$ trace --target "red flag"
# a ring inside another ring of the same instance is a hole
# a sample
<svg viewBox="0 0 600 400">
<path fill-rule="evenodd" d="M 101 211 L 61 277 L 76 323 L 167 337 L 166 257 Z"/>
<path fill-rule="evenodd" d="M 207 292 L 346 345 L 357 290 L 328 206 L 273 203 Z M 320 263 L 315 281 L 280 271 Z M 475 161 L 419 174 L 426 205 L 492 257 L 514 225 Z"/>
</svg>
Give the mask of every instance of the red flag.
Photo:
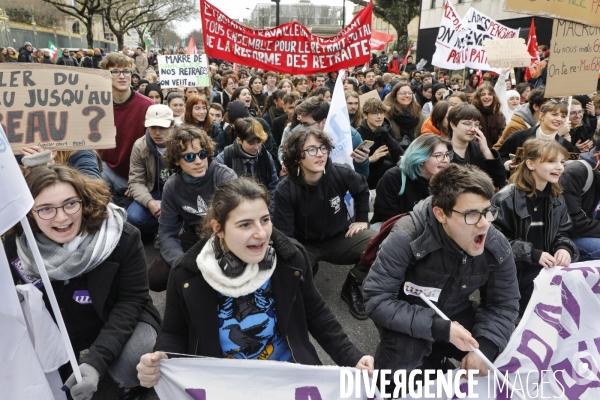
<svg viewBox="0 0 600 400">
<path fill-rule="evenodd" d="M 190 36 L 190 37 L 187 48 L 186 54 L 197 54 L 197 50 L 195 40 L 193 36 Z"/>
<path fill-rule="evenodd" d="M 402 65 L 405 65 L 407 62 L 408 57 L 411 56 L 412 50 L 412 42 L 402 62 Z"/>
<path fill-rule="evenodd" d="M 531 61 L 530 65 L 534 65 L 537 62 L 539 62 L 539 51 L 534 22 L 534 18 L 532 18 L 527 44 L 527 48 L 529 53 L 531 57 Z M 526 68 L 525 75 L 525 82 L 529 81 L 532 77 L 529 68 Z"/>
<path fill-rule="evenodd" d="M 479 69 L 477 69 L 476 72 L 476 76 L 478 76 L 478 85 L 476 86 L 480 87 L 483 83 L 483 78 L 482 71 Z"/>
</svg>

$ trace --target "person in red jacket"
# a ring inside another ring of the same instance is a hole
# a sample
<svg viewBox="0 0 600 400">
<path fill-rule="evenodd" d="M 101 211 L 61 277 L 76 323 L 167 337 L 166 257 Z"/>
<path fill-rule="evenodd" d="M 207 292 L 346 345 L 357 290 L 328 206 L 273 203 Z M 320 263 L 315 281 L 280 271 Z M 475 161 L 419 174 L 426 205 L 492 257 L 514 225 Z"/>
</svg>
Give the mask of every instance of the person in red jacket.
<svg viewBox="0 0 600 400">
<path fill-rule="evenodd" d="M 399 52 L 395 51 L 394 50 L 392 59 L 388 62 L 388 72 L 394 74 L 399 74 L 401 62 L 399 58 L 398 53 Z"/>
<path fill-rule="evenodd" d="M 110 72 L 112 80 L 112 95 L 114 115 L 114 121 L 116 128 L 116 145 L 114 149 L 101 150 L 103 169 L 101 176 L 108 184 L 114 194 L 120 191 L 127 192 L 131 152 L 135 141 L 144 135 L 146 129 L 144 124 L 146 111 L 155 102 L 131 89 L 131 80 L 133 65 L 133 59 L 121 53 L 110 53 L 100 64 L 100 68 Z"/>
</svg>

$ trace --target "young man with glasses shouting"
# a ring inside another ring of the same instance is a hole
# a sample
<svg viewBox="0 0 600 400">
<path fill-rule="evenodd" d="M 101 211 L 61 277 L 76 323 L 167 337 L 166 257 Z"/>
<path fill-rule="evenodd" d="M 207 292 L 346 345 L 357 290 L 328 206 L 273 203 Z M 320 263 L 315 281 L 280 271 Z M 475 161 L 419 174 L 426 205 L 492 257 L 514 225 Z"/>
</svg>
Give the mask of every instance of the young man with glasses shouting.
<svg viewBox="0 0 600 400">
<path fill-rule="evenodd" d="M 341 292 L 341 298 L 348 304 L 351 315 L 358 319 L 367 319 L 359 285 L 366 275 L 367 269 L 359 264 L 361 256 L 374 232 L 368 229 L 369 191 L 365 178 L 345 165 L 332 163 L 329 155 L 333 147 L 331 140 L 321 129 L 319 120 L 303 118 L 302 123 L 305 127 L 292 134 L 284 145 L 283 162 L 288 172 L 278 185 L 275 192 L 275 205 L 274 226 L 288 237 L 298 240 L 305 248 L 314 273 L 318 270 L 319 260 L 341 265 L 355 264 L 348 274 Z M 354 222 L 350 221 L 344 198 L 348 190 L 354 200 Z"/>
<path fill-rule="evenodd" d="M 100 64 L 101 69 L 109 71 L 112 79 L 112 95 L 114 115 L 114 121 L 116 129 L 116 145 L 115 149 L 100 150 L 103 165 L 102 178 L 108 183 L 114 198 L 129 196 L 128 181 L 130 166 L 130 159 L 133 146 L 136 140 L 145 135 L 145 118 L 147 109 L 155 103 L 145 96 L 138 93 L 131 88 L 131 79 L 133 64 L 133 60 L 127 56 L 120 53 L 110 53 Z M 126 206 L 129 204 L 121 204 Z"/>
<path fill-rule="evenodd" d="M 491 204 L 494 188 L 490 177 L 476 167 L 451 164 L 433 177 L 430 182 L 430 197 L 418 203 L 408 215 L 398 220 L 389 235 L 383 242 L 363 286 L 363 290 L 367 312 L 378 328 L 381 340 L 375 353 L 375 369 L 431 369 L 454 369 L 454 365 L 447 362 L 448 358 L 462 360 L 461 368 L 479 371 L 479 375 L 487 375 L 488 367 L 466 344 L 471 343 L 492 361 L 506 346 L 513 330 L 518 311 L 519 292 L 515 266 L 510 243 L 492 224 L 499 212 Z M 418 296 L 424 292 L 452 321 L 443 320 Z M 475 312 L 469 296 L 479 288 L 483 293 L 481 305 Z"/>
</svg>

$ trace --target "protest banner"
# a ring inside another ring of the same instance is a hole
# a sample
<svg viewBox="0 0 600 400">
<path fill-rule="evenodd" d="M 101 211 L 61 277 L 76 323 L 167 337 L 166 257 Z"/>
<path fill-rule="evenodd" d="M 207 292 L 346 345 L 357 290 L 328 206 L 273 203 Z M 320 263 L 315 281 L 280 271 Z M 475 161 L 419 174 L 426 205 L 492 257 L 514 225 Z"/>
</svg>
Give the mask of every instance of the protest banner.
<svg viewBox="0 0 600 400">
<path fill-rule="evenodd" d="M 286 399 L 305 400 L 350 398 L 355 399 L 381 399 L 374 383 L 367 377 L 357 382 L 350 390 L 350 396 L 341 397 L 341 371 L 350 371 L 354 376 L 357 370 L 332 366 L 311 366 L 293 363 L 259 360 L 216 359 L 203 357 L 204 358 L 177 358 L 160 361 L 160 379 L 155 389 L 160 399 L 177 400 L 202 400 L 223 399 L 252 400 L 256 399 L 267 400 L 277 400 Z M 233 376 L 235 381 L 244 384 L 230 384 Z"/>
<path fill-rule="evenodd" d="M 572 264 L 568 267 L 557 267 L 549 269 L 543 269 L 535 280 L 535 289 L 520 323 L 513 333 L 507 346 L 494 362 L 502 374 L 510 380 L 515 387 L 514 393 L 503 386 L 498 376 L 491 374 L 485 377 L 478 377 L 474 383 L 475 392 L 473 397 L 455 396 L 461 398 L 495 399 L 502 400 L 516 398 L 515 393 L 521 393 L 526 399 L 600 399 L 600 304 L 600 263 L 595 261 Z M 467 383 L 463 382 L 459 391 L 466 393 Z"/>
<path fill-rule="evenodd" d="M 445 0 L 443 10 L 442 19 L 435 44 L 436 50 L 432 57 L 432 64 L 437 67 L 455 70 L 464 68 L 466 60 L 466 48 L 464 41 L 467 30 L 452 4 L 449 0 Z"/>
<path fill-rule="evenodd" d="M 371 37 L 372 2 L 368 3 L 366 7 L 358 13 L 350 23 L 336 35 L 331 37 L 322 37 L 314 35 L 304 26 L 296 22 L 290 22 L 273 28 L 261 29 L 248 28 L 230 18 L 206 0 L 200 0 L 200 6 L 205 52 L 210 57 L 272 71 L 294 74 L 305 74 L 335 71 L 356 66 L 370 61 L 371 53 L 369 44 Z"/>
<path fill-rule="evenodd" d="M 597 85 L 598 75 L 600 68 L 600 28 L 583 25 L 575 22 L 554 18 L 550 51 L 550 56 L 547 62 L 547 72 L 545 95 L 547 97 L 575 95 L 594 91 Z"/>
<path fill-rule="evenodd" d="M 504 0 L 503 7 L 503 11 L 508 11 L 551 18 L 565 19 L 583 24 L 595 26 L 600 26 L 600 0 L 555 0 L 551 1 L 547 0 Z"/>
<path fill-rule="evenodd" d="M 520 31 L 505 26 L 501 24 L 475 9 L 471 6 L 463 18 L 463 25 L 467 27 L 464 44 L 466 48 L 465 53 L 466 57 L 465 64 L 466 67 L 474 68 L 484 70 L 493 70 L 498 73 L 500 72 L 497 68 L 490 65 L 488 59 L 486 51 L 483 45 L 483 41 L 489 40 L 517 38 Z"/>
<path fill-rule="evenodd" d="M 159 83 L 163 89 L 176 88 L 182 85 L 188 87 L 204 87 L 211 86 L 207 59 L 206 55 L 194 54 L 188 54 L 184 55 L 175 55 L 157 56 L 160 75 Z"/>
<path fill-rule="evenodd" d="M 489 39 L 483 41 L 483 46 L 486 52 L 489 65 L 494 68 L 503 68 L 511 66 L 516 67 L 527 67 L 530 65 L 531 57 L 529 53 L 524 38 L 518 38 L 491 40 Z"/>
<path fill-rule="evenodd" d="M 1 63 L 0 68 L 0 120 L 14 154 L 20 154 L 19 148 L 35 145 L 54 150 L 108 149 L 115 147 L 116 130 L 114 123 L 112 96 L 112 81 L 110 72 L 105 70 L 65 67 L 43 64 Z"/>
<path fill-rule="evenodd" d="M 386 44 L 394 40 L 394 36 L 389 34 L 373 30 L 370 41 L 371 51 L 376 50 L 384 50 Z"/>
</svg>

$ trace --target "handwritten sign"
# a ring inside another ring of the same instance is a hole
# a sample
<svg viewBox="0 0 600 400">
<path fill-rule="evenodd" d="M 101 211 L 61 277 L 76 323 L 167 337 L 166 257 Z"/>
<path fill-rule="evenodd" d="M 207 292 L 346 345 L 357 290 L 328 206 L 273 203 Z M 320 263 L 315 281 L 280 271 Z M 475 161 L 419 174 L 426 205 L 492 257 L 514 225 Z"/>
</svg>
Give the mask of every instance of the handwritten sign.
<svg viewBox="0 0 600 400">
<path fill-rule="evenodd" d="M 110 149 L 115 147 L 116 129 L 114 125 L 112 94 L 112 81 L 110 73 L 104 70 L 55 66 L 43 64 L 3 63 L 0 66 L 0 120 L 14 154 L 20 154 L 19 148 L 35 145 L 54 150 Z"/>
<path fill-rule="evenodd" d="M 596 88 L 600 66 L 600 28 L 579 24 L 575 22 L 554 18 L 550 51 L 550 56 L 547 67 L 547 76 L 545 97 L 566 96 L 593 92 Z"/>
<path fill-rule="evenodd" d="M 531 57 L 527 50 L 526 44 L 524 38 L 512 38 L 510 39 L 487 40 L 483 41 L 483 46 L 487 54 L 488 63 L 491 67 L 498 68 L 503 68 L 511 66 L 518 67 L 529 66 L 531 61 Z"/>
<path fill-rule="evenodd" d="M 600 26 L 600 0 L 504 0 L 503 7 L 504 11 L 509 11 L 552 18 L 564 19 L 589 25 L 596 26 Z"/>
<path fill-rule="evenodd" d="M 227 61 L 278 72 L 294 74 L 306 74 L 321 72 L 337 71 L 370 62 L 371 54 L 370 41 L 371 35 L 372 3 L 368 3 L 353 19 L 349 24 L 336 35 L 331 37 L 321 37 L 312 34 L 308 28 L 297 22 L 290 22 L 273 28 L 263 29 L 252 29 L 240 24 L 226 15 L 206 0 L 200 0 L 200 7 L 205 50 L 208 56 Z"/>
<path fill-rule="evenodd" d="M 158 56 L 158 63 L 160 71 L 160 84 L 162 89 L 175 88 L 182 85 L 188 87 L 194 86 L 197 87 L 204 87 L 211 86 L 208 67 L 208 63 L 206 55 L 196 54 L 188 55 L 176 55 Z"/>
</svg>

